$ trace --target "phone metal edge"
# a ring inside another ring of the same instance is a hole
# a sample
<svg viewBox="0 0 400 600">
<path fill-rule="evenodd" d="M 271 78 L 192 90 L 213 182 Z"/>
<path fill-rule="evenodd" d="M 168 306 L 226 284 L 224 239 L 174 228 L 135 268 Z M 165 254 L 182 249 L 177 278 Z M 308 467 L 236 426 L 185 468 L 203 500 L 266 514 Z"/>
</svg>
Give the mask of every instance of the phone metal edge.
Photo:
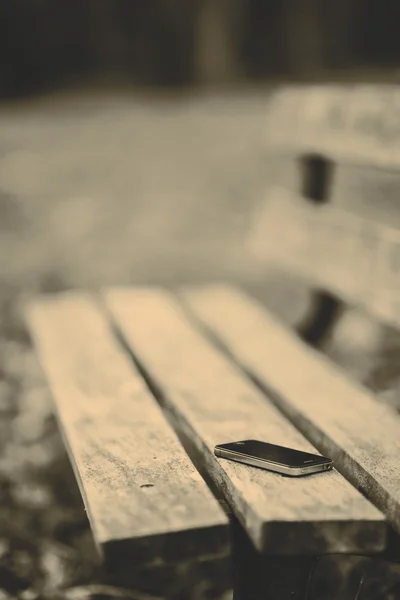
<svg viewBox="0 0 400 600">
<path fill-rule="evenodd" d="M 289 467 L 272 462 L 263 459 L 259 459 L 245 455 L 218 448 L 214 448 L 214 452 L 217 457 L 229 459 L 241 463 L 286 475 L 295 476 L 301 476 L 321 472 L 325 472 L 331 470 L 333 466 L 333 460 L 329 463 L 323 463 L 316 465 L 311 465 L 307 467 Z"/>
</svg>

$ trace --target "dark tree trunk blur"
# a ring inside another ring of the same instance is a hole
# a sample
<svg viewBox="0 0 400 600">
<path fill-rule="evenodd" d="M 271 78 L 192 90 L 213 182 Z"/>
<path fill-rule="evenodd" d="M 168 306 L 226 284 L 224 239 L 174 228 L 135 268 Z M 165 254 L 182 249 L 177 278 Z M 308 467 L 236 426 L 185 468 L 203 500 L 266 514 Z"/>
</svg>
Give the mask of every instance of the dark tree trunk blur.
<svg viewBox="0 0 400 600">
<path fill-rule="evenodd" d="M 201 83 L 239 82 L 278 76 L 310 79 L 321 74 L 328 79 L 332 70 L 349 68 L 393 67 L 400 63 L 400 39 L 397 33 L 397 24 L 400 18 L 400 2 L 396 0 L 337 0 L 331 3 L 315 0 L 152 0 L 30 0 L 0 1 L 0 95 L 19 95 L 61 82 L 67 77 L 97 74 L 116 74 L 133 82 L 168 86 Z"/>
</svg>

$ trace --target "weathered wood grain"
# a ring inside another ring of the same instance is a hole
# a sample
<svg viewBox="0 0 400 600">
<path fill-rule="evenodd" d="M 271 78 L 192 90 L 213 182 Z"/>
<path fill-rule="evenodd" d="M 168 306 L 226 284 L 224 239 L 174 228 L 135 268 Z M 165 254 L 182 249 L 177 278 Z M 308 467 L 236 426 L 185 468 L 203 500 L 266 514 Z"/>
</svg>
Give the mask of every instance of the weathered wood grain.
<svg viewBox="0 0 400 600">
<path fill-rule="evenodd" d="M 103 298 L 123 337 L 158 395 L 159 399 L 187 443 L 191 443 L 192 451 L 202 463 L 248 533 L 257 549 L 272 554 L 297 554 L 326 552 L 377 551 L 385 545 L 385 524 L 382 515 L 368 502 L 336 471 L 306 478 L 287 478 L 277 474 L 216 458 L 213 453 L 214 446 L 218 443 L 247 438 L 256 438 L 313 452 L 311 444 L 297 431 L 247 378 L 190 323 L 183 309 L 171 295 L 157 289 L 119 288 L 104 291 Z"/>
<path fill-rule="evenodd" d="M 227 348 L 232 356 L 268 390 L 280 410 L 324 453 L 333 458 L 339 470 L 356 486 L 360 489 L 383 511 L 394 528 L 400 532 L 400 420 L 396 413 L 378 401 L 361 386 L 351 381 L 327 359 L 301 342 L 294 334 L 282 325 L 260 305 L 236 289 L 228 286 L 222 286 L 185 291 L 184 300 L 193 312 Z"/>
<path fill-rule="evenodd" d="M 276 92 L 268 106 L 266 137 L 269 146 L 291 149 L 297 148 L 305 152 L 317 152 L 334 158 L 395 168 L 400 167 L 400 87 L 396 85 L 312 85 L 285 87 Z"/>
<path fill-rule="evenodd" d="M 28 309 L 29 324 L 54 397 L 60 424 L 81 490 L 96 542 L 106 561 L 113 564 L 123 561 L 129 568 L 181 563 L 190 560 L 217 558 L 228 553 L 228 520 L 187 456 L 142 378 L 115 339 L 109 326 L 95 302 L 83 293 L 71 292 L 48 299 L 37 299 Z"/>
<path fill-rule="evenodd" d="M 304 198 L 279 187 L 272 187 L 254 215 L 248 238 L 249 249 L 259 261 L 288 269 L 352 304 L 362 307 L 386 323 L 400 326 L 400 229 L 382 223 L 375 215 L 344 209 L 337 202 L 316 207 Z"/>
</svg>

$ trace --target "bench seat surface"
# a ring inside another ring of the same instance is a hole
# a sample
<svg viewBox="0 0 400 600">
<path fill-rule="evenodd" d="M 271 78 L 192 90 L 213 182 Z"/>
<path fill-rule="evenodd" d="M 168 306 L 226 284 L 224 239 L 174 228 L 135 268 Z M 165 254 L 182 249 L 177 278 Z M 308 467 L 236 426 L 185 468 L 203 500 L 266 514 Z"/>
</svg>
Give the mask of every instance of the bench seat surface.
<svg viewBox="0 0 400 600">
<path fill-rule="evenodd" d="M 384 547 L 386 526 L 383 515 L 374 507 L 336 471 L 305 478 L 291 478 L 214 457 L 213 450 L 215 444 L 247 438 L 260 439 L 313 452 L 314 448 L 253 384 L 196 327 L 173 296 L 158 289 L 119 288 L 104 291 L 103 298 L 121 334 L 159 399 L 200 465 L 204 466 L 226 498 L 258 549 L 271 554 L 291 554 L 335 552 L 378 551 Z M 254 343 L 254 353 L 261 352 L 258 333 L 251 329 L 243 339 L 245 347 Z M 285 363 L 284 355 L 274 357 L 280 364 L 280 373 L 287 364 L 286 377 L 290 379 L 291 364 Z M 217 306 L 216 319 L 224 319 L 224 312 L 229 308 Z M 301 386 L 297 392 L 302 395 Z"/>
<path fill-rule="evenodd" d="M 305 344 L 281 324 L 260 305 L 245 294 L 230 286 L 210 286 L 205 288 L 184 291 L 185 301 L 196 316 L 225 346 L 233 357 L 267 390 L 277 406 L 323 453 L 333 458 L 337 467 L 355 486 L 361 490 L 383 511 L 391 525 L 400 532 L 400 420 L 395 412 L 375 399 L 365 388 L 346 377 L 333 363 Z"/>
<path fill-rule="evenodd" d="M 96 541 L 105 558 L 112 561 L 122 556 L 136 566 L 160 565 L 227 555 L 229 551 L 228 536 L 228 520 L 188 457 L 140 375 L 118 342 L 94 300 L 82 293 L 69 292 L 50 299 L 39 299 L 30 306 L 28 313 L 31 330 L 53 394 L 61 428 L 80 487 Z"/>
</svg>

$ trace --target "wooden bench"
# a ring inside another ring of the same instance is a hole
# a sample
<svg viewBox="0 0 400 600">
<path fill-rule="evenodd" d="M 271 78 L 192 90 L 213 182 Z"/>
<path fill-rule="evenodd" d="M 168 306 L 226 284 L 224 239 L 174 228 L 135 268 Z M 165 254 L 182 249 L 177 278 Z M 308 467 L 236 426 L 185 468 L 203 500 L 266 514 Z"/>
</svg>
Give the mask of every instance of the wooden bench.
<svg viewBox="0 0 400 600">
<path fill-rule="evenodd" d="M 183 288 L 174 293 L 155 288 L 112 288 L 93 296 L 77 291 L 35 299 L 27 309 L 29 326 L 53 394 L 60 425 L 80 487 L 96 543 L 111 580 L 151 597 L 174 599 L 228 598 L 233 585 L 235 600 L 354 598 L 359 591 L 360 577 L 354 579 L 354 569 L 373 569 L 366 557 L 386 557 L 400 528 L 400 466 L 399 461 L 400 423 L 364 389 L 347 379 L 339 370 L 296 337 L 261 306 L 238 289 L 227 286 Z M 337 470 L 315 476 L 293 479 L 214 457 L 214 444 L 251 437 L 310 451 L 323 451 L 334 458 Z M 390 583 L 399 571 L 380 559 L 378 572 L 390 572 Z"/>
<path fill-rule="evenodd" d="M 400 120 L 400 88 L 392 85 L 362 85 L 352 86 L 326 85 L 282 88 L 274 95 L 269 108 L 266 135 L 266 148 L 270 174 L 265 201 L 255 217 L 251 238 L 253 249 L 264 260 L 290 269 L 314 284 L 320 291 L 318 297 L 320 318 L 308 332 L 308 340 L 318 344 L 318 339 L 341 312 L 340 304 L 346 303 L 363 308 L 380 321 L 395 327 L 400 325 L 398 270 L 400 259 L 400 212 L 397 197 L 400 180 L 400 147 L 398 131 Z M 285 226 L 285 239 L 280 235 Z"/>
</svg>

